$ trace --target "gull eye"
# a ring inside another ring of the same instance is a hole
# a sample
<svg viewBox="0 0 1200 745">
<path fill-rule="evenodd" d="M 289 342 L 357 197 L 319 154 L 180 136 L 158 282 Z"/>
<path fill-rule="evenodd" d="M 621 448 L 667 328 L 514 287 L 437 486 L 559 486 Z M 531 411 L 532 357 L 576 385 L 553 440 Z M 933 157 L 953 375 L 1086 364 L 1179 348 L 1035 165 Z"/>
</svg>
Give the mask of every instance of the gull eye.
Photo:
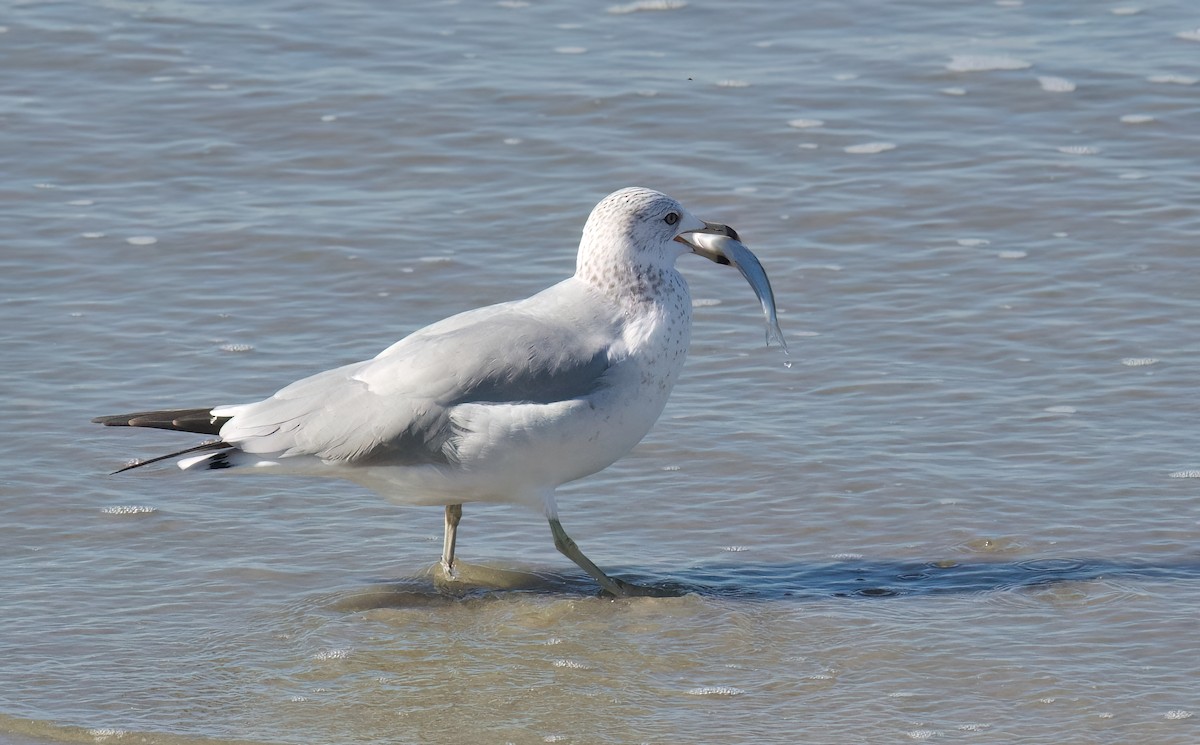
<svg viewBox="0 0 1200 745">
<path fill-rule="evenodd" d="M 669 225 L 673 226 L 679 221 L 680 217 L 679 213 L 675 212 L 670 212 L 664 217 L 664 221 Z"/>
</svg>

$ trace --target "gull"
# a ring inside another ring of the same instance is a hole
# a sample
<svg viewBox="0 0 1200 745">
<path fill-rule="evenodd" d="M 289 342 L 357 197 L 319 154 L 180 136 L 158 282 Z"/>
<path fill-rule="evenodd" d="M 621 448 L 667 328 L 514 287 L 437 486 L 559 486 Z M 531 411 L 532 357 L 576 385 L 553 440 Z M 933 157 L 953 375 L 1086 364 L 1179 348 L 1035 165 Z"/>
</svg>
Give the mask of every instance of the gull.
<svg viewBox="0 0 1200 745">
<path fill-rule="evenodd" d="M 530 297 L 463 312 L 411 333 L 369 360 L 341 366 L 291 383 L 266 399 L 252 403 L 147 411 L 92 419 L 107 426 L 148 427 L 217 436 L 203 444 L 126 466 L 118 472 L 175 457 L 184 471 L 215 470 L 334 477 L 358 483 L 396 503 L 445 507 L 442 571 L 455 577 L 454 557 L 463 502 L 520 504 L 544 513 L 556 547 L 613 596 L 654 594 L 652 590 L 610 577 L 585 556 L 560 523 L 554 489 L 604 469 L 632 449 L 656 422 L 685 363 L 693 311 L 688 286 L 674 264 L 689 252 L 739 269 L 758 295 L 767 319 L 768 335 L 786 348 L 776 320 L 773 294 L 762 266 L 728 225 L 701 221 L 674 199 L 651 189 L 632 187 L 613 192 L 594 208 L 584 226 L 574 275 Z"/>
</svg>

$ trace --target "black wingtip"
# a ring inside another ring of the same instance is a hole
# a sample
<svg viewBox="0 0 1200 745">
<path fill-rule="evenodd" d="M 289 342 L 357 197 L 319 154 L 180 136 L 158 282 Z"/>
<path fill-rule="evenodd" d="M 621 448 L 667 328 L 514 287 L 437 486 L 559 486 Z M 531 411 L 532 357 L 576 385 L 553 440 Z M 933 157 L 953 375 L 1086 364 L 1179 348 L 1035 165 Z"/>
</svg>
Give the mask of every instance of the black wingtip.
<svg viewBox="0 0 1200 745">
<path fill-rule="evenodd" d="M 136 460 L 110 474 L 114 475 L 154 463 L 192 453 L 208 450 L 225 450 L 232 449 L 231 445 L 220 440 L 212 440 L 201 444 L 163 455 L 152 458 Z M 225 456 L 225 453 L 218 453 L 218 456 Z M 228 464 L 219 467 L 229 467 Z"/>
<path fill-rule="evenodd" d="M 91 421 L 105 426 L 144 427 L 213 435 L 218 435 L 222 426 L 231 417 L 218 417 L 211 414 L 211 407 L 206 408 L 180 409 L 135 412 L 127 414 L 95 417 Z"/>
</svg>

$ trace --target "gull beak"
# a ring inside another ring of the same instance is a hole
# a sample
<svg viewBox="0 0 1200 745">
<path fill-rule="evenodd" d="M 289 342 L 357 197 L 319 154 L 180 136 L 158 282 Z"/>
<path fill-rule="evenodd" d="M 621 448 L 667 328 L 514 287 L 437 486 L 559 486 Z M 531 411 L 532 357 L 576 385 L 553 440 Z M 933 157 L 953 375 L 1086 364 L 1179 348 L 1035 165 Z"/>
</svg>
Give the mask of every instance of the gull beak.
<svg viewBox="0 0 1200 745">
<path fill-rule="evenodd" d="M 733 265 L 733 261 L 721 248 L 722 244 L 698 240 L 689 240 L 690 237 L 699 234 L 723 236 L 738 241 L 739 237 L 736 231 L 731 227 L 723 224 L 705 222 L 702 228 L 680 234 L 674 240 L 688 246 L 692 252 L 721 265 Z"/>
</svg>

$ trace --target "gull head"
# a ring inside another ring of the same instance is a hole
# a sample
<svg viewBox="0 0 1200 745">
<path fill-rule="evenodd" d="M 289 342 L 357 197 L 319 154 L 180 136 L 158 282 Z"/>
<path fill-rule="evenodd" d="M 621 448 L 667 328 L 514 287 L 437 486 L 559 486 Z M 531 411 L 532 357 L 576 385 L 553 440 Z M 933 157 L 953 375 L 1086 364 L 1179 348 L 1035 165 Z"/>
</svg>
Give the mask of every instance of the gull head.
<svg viewBox="0 0 1200 745">
<path fill-rule="evenodd" d="M 705 251 L 691 236 L 695 234 L 711 234 L 737 239 L 737 233 L 729 226 L 699 220 L 676 200 L 663 193 L 640 187 L 628 187 L 610 194 L 593 209 L 585 225 L 579 249 L 577 275 L 586 278 L 599 278 L 616 270 L 667 270 L 672 268 L 677 258 L 685 253 L 694 252 L 719 263 L 730 264 L 728 260 L 722 261 L 718 254 Z"/>
<path fill-rule="evenodd" d="M 610 194 L 594 208 L 585 226 L 579 250 L 576 277 L 607 292 L 625 296 L 644 297 L 647 290 L 662 287 L 667 276 L 674 276 L 685 301 L 687 297 L 686 283 L 674 271 L 675 260 L 684 253 L 693 253 L 719 264 L 736 268 L 750 284 L 761 304 L 766 322 L 768 343 L 773 339 L 787 352 L 787 347 L 778 324 L 774 295 L 766 273 L 756 256 L 741 242 L 735 230 L 727 225 L 700 220 L 667 195 L 645 188 L 629 187 Z"/>
</svg>

